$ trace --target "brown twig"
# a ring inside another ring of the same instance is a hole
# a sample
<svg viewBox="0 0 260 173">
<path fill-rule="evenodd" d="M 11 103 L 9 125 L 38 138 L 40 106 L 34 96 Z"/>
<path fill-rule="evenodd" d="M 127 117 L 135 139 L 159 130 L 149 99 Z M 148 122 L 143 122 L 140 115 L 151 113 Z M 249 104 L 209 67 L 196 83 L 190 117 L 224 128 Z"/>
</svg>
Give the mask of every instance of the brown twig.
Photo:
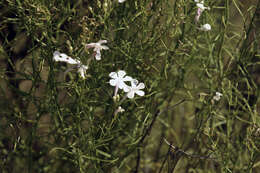
<svg viewBox="0 0 260 173">
<path fill-rule="evenodd" d="M 180 149 L 180 148 L 174 146 L 164 138 L 165 143 L 168 145 L 175 151 L 181 152 L 182 154 L 192 158 L 206 159 L 215 160 L 218 158 L 214 158 L 209 155 L 207 156 L 196 155 L 185 152 L 185 151 Z"/>
</svg>

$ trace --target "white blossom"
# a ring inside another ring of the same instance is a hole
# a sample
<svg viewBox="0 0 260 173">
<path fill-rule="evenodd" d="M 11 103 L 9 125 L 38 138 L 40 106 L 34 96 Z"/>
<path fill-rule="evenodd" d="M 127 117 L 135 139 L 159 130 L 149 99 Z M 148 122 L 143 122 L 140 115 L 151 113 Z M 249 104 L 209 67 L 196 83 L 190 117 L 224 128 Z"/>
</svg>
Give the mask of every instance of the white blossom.
<svg viewBox="0 0 260 173">
<path fill-rule="evenodd" d="M 210 31 L 211 29 L 211 25 L 209 24 L 206 24 L 202 25 L 199 29 L 203 31 Z"/>
<path fill-rule="evenodd" d="M 118 110 L 119 113 L 121 113 L 125 111 L 125 109 L 123 109 L 120 105 L 117 110 Z"/>
<path fill-rule="evenodd" d="M 53 54 L 53 60 L 56 61 L 65 62 L 71 64 L 80 64 L 80 61 L 78 60 L 73 59 L 67 55 L 63 53 L 58 52 L 60 51 L 55 51 Z"/>
<path fill-rule="evenodd" d="M 112 79 L 111 78 L 109 82 L 111 86 L 115 86 L 115 89 L 114 96 L 118 95 L 117 94 L 118 88 L 121 89 L 122 89 L 126 92 L 130 91 L 129 90 L 129 86 L 128 86 L 124 83 L 127 81 L 132 81 L 132 78 L 129 76 L 125 76 L 126 74 L 126 72 L 122 70 L 117 71 L 119 72 L 111 72 L 109 75 Z"/>
<path fill-rule="evenodd" d="M 122 3 L 126 1 L 127 0 L 118 0 L 119 3 Z"/>
<path fill-rule="evenodd" d="M 92 43 L 86 44 L 86 48 L 94 48 L 94 55 L 97 61 L 98 59 L 98 61 L 101 60 L 101 50 L 107 50 L 110 48 L 104 45 L 101 44 L 107 43 L 107 40 L 101 40 L 99 41 L 96 43 Z"/>
<path fill-rule="evenodd" d="M 197 3 L 196 6 L 203 11 L 207 9 L 207 10 L 211 10 L 210 9 L 209 7 L 205 7 L 203 3 Z"/>
<path fill-rule="evenodd" d="M 84 79 L 86 78 L 86 71 L 88 68 L 88 66 L 80 64 L 78 66 L 78 72 L 79 72 L 81 77 Z"/>
<path fill-rule="evenodd" d="M 144 89 L 145 87 L 144 83 L 139 83 L 138 85 L 138 80 L 134 79 L 131 81 L 131 87 L 129 87 L 129 91 L 127 93 L 127 97 L 131 99 L 134 98 L 135 93 L 136 94 L 140 96 L 144 96 L 145 94 L 145 92 L 140 89 Z"/>
<path fill-rule="evenodd" d="M 224 95 L 222 93 L 218 92 L 216 92 L 216 94 L 213 98 L 213 100 L 217 101 L 221 100 L 219 99 Z"/>
<path fill-rule="evenodd" d="M 197 9 L 197 13 L 195 17 L 195 22 L 198 22 L 201 15 L 203 11 L 207 9 L 207 10 L 211 10 L 210 9 L 209 7 L 205 7 L 204 5 L 204 1 L 199 2 L 198 0 L 195 0 L 196 3 L 197 1 L 196 5 L 198 8 Z"/>
<path fill-rule="evenodd" d="M 116 114 L 121 113 L 125 112 L 125 109 L 120 106 L 119 106 L 114 113 L 114 115 L 118 115 Z"/>
</svg>

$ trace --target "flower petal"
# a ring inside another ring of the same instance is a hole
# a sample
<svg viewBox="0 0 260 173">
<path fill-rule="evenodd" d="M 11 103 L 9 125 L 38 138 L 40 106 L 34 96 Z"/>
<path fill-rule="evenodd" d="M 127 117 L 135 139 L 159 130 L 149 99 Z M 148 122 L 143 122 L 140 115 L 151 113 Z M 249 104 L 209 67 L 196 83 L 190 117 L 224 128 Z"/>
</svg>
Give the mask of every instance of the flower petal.
<svg viewBox="0 0 260 173">
<path fill-rule="evenodd" d="M 120 78 L 116 79 L 118 80 L 118 85 L 119 89 L 123 89 L 126 85 Z"/>
<path fill-rule="evenodd" d="M 78 72 L 79 72 L 81 77 L 85 79 L 86 78 L 85 73 L 86 75 L 86 71 L 88 68 L 88 66 L 80 64 L 78 67 Z"/>
<path fill-rule="evenodd" d="M 118 82 L 116 79 L 111 79 L 109 82 L 111 86 L 116 86 Z"/>
<path fill-rule="evenodd" d="M 130 87 L 126 85 L 123 87 L 123 91 L 125 92 L 129 92 L 130 91 Z"/>
<path fill-rule="evenodd" d="M 145 88 L 145 84 L 143 83 L 138 83 L 140 84 L 136 87 L 140 90 L 141 89 L 143 89 Z"/>
<path fill-rule="evenodd" d="M 61 57 L 61 53 L 59 51 L 55 51 L 53 54 L 53 60 L 56 61 L 64 61 L 64 58 Z M 65 54 L 64 53 L 63 56 L 66 55 L 66 57 L 69 57 Z"/>
<path fill-rule="evenodd" d="M 118 77 L 116 72 L 111 72 L 109 75 L 110 77 L 115 79 L 116 78 Z"/>
<path fill-rule="evenodd" d="M 85 72 L 88 68 L 88 66 L 80 64 L 80 68 L 82 68 Z"/>
<path fill-rule="evenodd" d="M 202 10 L 205 10 L 205 8 L 204 4 L 200 3 L 197 3 L 196 6 Z"/>
<path fill-rule="evenodd" d="M 70 64 L 80 64 L 80 61 L 70 58 L 72 57 L 67 57 L 65 61 L 66 62 Z"/>
<path fill-rule="evenodd" d="M 219 96 L 223 96 L 223 94 L 219 92 L 216 92 L 216 95 Z"/>
<path fill-rule="evenodd" d="M 96 47 L 96 43 L 88 43 L 90 44 L 86 44 L 86 48 L 88 48 L 86 49 Z"/>
<path fill-rule="evenodd" d="M 103 44 L 103 43 L 107 43 L 107 40 L 99 40 L 98 43 Z"/>
<path fill-rule="evenodd" d="M 97 61 L 101 60 L 101 55 L 100 51 L 97 51 L 95 57 Z"/>
<path fill-rule="evenodd" d="M 80 61 L 79 60 L 75 60 L 70 57 L 67 55 L 63 53 L 61 53 L 57 51 L 56 50 L 53 54 L 53 58 L 55 61 L 59 61 L 64 62 L 71 64 L 80 64 Z"/>
<path fill-rule="evenodd" d="M 131 99 L 134 98 L 134 91 L 131 91 L 127 93 L 127 97 Z"/>
<path fill-rule="evenodd" d="M 108 47 L 103 45 L 102 44 L 101 49 L 108 50 L 110 48 Z"/>
<path fill-rule="evenodd" d="M 61 61 L 61 57 L 60 59 L 59 55 L 54 55 L 53 58 L 54 61 Z"/>
<path fill-rule="evenodd" d="M 118 76 L 119 78 L 123 78 L 126 74 L 126 72 L 122 70 L 119 70 L 118 72 Z"/>
<path fill-rule="evenodd" d="M 211 25 L 209 24 L 205 24 L 201 26 L 200 30 L 205 31 L 210 31 L 211 29 Z"/>
<path fill-rule="evenodd" d="M 123 81 L 132 81 L 133 79 L 133 78 L 129 76 L 125 76 L 123 79 Z"/>
<path fill-rule="evenodd" d="M 131 85 L 133 88 L 137 88 L 136 87 L 138 83 L 138 80 L 136 79 L 132 79 L 131 81 Z"/>
<path fill-rule="evenodd" d="M 140 96 L 144 96 L 145 94 L 145 92 L 140 90 L 137 90 L 135 93 Z"/>
<path fill-rule="evenodd" d="M 83 68 L 79 68 L 78 71 L 79 72 L 81 77 L 85 79 L 85 70 Z"/>
<path fill-rule="evenodd" d="M 119 89 L 123 89 L 125 92 L 129 92 L 130 91 L 130 87 L 124 83 L 125 82 L 120 79 L 118 79 L 118 85 Z"/>
<path fill-rule="evenodd" d="M 53 56 L 59 56 L 60 54 L 60 52 L 58 51 L 54 51 Z"/>
</svg>

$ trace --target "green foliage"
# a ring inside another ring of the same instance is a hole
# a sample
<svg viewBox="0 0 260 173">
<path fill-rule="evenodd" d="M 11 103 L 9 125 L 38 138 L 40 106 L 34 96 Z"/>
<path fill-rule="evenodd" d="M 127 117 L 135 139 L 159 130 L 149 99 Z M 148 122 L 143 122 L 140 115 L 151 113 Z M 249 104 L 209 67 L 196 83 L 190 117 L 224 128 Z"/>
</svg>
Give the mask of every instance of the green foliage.
<svg viewBox="0 0 260 173">
<path fill-rule="evenodd" d="M 260 1 L 219 0 L 205 1 L 205 5 L 211 10 L 204 10 L 198 22 L 193 21 L 198 12 L 194 0 L 148 0 L 144 1 L 130 0 L 120 3 L 115 0 L 94 1 L 86 0 L 73 1 L 31 0 L 2 0 L 0 4 L 0 115 L 0 167 L 3 173 L 22 172 L 65 172 L 136 172 L 258 172 L 260 168 L 260 117 L 259 88 L 260 84 L 259 71 L 259 42 L 259 19 Z M 114 88 L 109 85 L 109 73 L 124 70 L 127 74 L 145 84 L 145 97 L 136 96 L 132 99 L 125 98 L 123 91 L 119 90 L 119 98 L 113 98 Z M 57 50 L 89 66 L 86 79 L 82 79 L 75 70 L 65 73 L 71 66 L 65 63 L 54 62 L 52 53 Z M 108 40 L 107 46 L 111 49 L 101 52 L 103 58 L 97 62 L 93 56 L 93 50 L 86 48 L 86 44 L 96 42 L 100 40 Z M 212 31 L 202 31 L 199 27 L 208 22 L 212 26 Z M 125 112 L 116 113 L 118 106 L 124 107 Z M 216 99 L 216 92 L 222 93 L 220 100 Z"/>
</svg>

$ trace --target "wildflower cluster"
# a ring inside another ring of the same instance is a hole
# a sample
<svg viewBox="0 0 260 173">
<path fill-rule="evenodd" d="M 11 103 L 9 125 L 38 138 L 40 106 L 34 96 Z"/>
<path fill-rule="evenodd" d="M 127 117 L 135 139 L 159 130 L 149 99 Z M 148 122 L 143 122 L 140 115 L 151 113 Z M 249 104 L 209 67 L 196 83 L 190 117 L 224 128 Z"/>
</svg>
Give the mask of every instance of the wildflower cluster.
<svg viewBox="0 0 260 173">
<path fill-rule="evenodd" d="M 141 90 L 145 88 L 145 87 L 144 83 L 139 83 L 138 80 L 134 79 L 130 76 L 126 76 L 126 72 L 122 70 L 117 71 L 119 72 L 112 72 L 108 75 L 112 78 L 109 82 L 111 86 L 115 86 L 114 95 L 113 99 L 114 97 L 115 101 L 118 95 L 118 89 L 122 89 L 126 94 L 124 98 L 123 98 L 121 102 L 127 97 L 131 99 L 133 99 L 135 95 L 136 94 L 140 96 L 144 96 L 145 92 Z M 88 66 L 81 63 L 81 61 L 74 59 L 70 57 L 64 53 L 60 53 L 59 51 L 55 51 L 53 54 L 53 60 L 59 62 L 66 62 L 66 63 L 74 65 L 73 67 L 67 69 L 65 73 L 65 74 L 77 67 L 79 74 L 80 72 L 80 76 L 84 79 L 86 78 L 86 71 L 88 68 Z M 101 50 L 106 50 L 110 49 L 106 46 L 101 44 L 107 43 L 107 40 L 101 40 L 96 43 L 90 43 L 85 45 L 87 49 L 91 48 L 95 48 L 92 50 L 94 51 L 93 56 L 97 61 L 101 60 Z M 120 105 L 117 110 L 116 109 L 115 114 L 120 113 L 125 111 Z M 125 83 L 125 82 L 129 82 L 131 84 L 130 86 Z"/>
<path fill-rule="evenodd" d="M 145 87 L 144 83 L 139 83 L 138 80 L 134 79 L 133 78 L 129 76 L 125 76 L 126 74 L 126 72 L 122 70 L 117 71 L 119 72 L 112 72 L 108 75 L 112 78 L 109 82 L 111 86 L 115 86 L 114 95 L 114 97 L 116 97 L 118 92 L 118 89 L 123 89 L 123 91 L 127 93 L 126 96 L 131 99 L 134 98 L 135 93 L 136 94 L 140 96 L 144 96 L 145 92 L 141 90 L 145 88 Z M 131 86 L 129 86 L 124 82 L 128 82 L 127 81 L 131 83 Z"/>
<path fill-rule="evenodd" d="M 134 79 L 130 76 L 126 76 L 126 72 L 122 70 L 117 71 L 119 72 L 111 72 L 109 75 L 111 79 L 109 80 L 110 85 L 115 87 L 113 99 L 114 98 L 115 101 L 120 96 L 117 94 L 119 89 L 122 89 L 126 94 L 125 96 L 118 105 L 119 106 L 116 110 L 114 114 L 121 113 L 125 111 L 120 105 L 127 97 L 131 99 L 133 99 L 135 95 L 136 94 L 140 96 L 144 96 L 145 92 L 141 90 L 145 88 L 145 87 L 144 83 L 139 83 L 138 80 Z M 85 47 L 87 49 L 93 48 L 93 53 L 89 60 L 87 65 L 83 65 L 83 64 L 80 60 L 76 59 L 74 59 L 70 57 L 64 53 L 60 53 L 59 51 L 55 51 L 53 54 L 53 60 L 57 62 L 65 62 L 65 63 L 73 65 L 73 66 L 68 68 L 65 73 L 65 74 L 74 69 L 77 69 L 83 79 L 86 79 L 86 72 L 88 68 L 88 66 L 91 60 L 95 58 L 98 61 L 102 60 L 101 59 L 101 51 L 103 50 L 107 50 L 110 48 L 103 44 L 107 44 L 107 40 L 101 40 L 97 41 L 99 42 L 86 44 Z M 125 0 L 118 0 L 119 4 L 125 2 Z M 126 82 L 129 82 L 130 85 L 127 85 Z"/>
<path fill-rule="evenodd" d="M 122 89 L 127 93 L 126 96 L 131 99 L 135 97 L 133 96 L 136 94 L 140 96 L 144 96 L 145 92 L 140 89 L 144 89 L 145 87 L 144 83 L 139 83 L 138 80 L 134 79 L 133 78 L 129 76 L 125 76 L 126 72 L 122 70 L 117 71 L 119 72 L 112 72 L 108 75 L 112 78 L 109 82 L 111 86 L 115 86 L 114 97 L 118 96 L 117 95 L 118 89 Z M 63 53 L 58 52 L 60 51 L 55 51 L 53 54 L 53 60 L 59 62 L 65 62 L 69 64 L 76 65 L 73 67 L 68 69 L 66 72 L 68 72 L 77 67 L 79 74 L 80 72 L 80 76 L 84 79 L 86 78 L 86 71 L 88 68 L 88 66 L 82 64 L 80 60 L 74 59 Z M 94 48 L 94 54 L 93 54 L 97 61 L 101 60 L 101 50 L 106 50 L 110 49 L 106 46 L 102 45 L 103 43 L 107 43 L 107 40 L 101 40 L 96 43 L 92 43 L 86 44 L 86 48 Z M 131 87 L 124 82 L 128 82 L 127 81 L 131 83 Z"/>
<path fill-rule="evenodd" d="M 66 63 L 74 65 L 74 67 L 68 69 L 65 73 L 66 73 L 74 69 L 75 68 L 77 68 L 79 73 L 80 73 L 80 75 L 84 80 L 86 77 L 86 71 L 88 68 L 88 66 L 87 65 L 83 65 L 80 60 L 74 59 L 70 57 L 64 53 L 60 53 L 59 51 L 55 51 L 53 54 L 53 60 L 59 62 L 66 62 Z M 97 61 L 101 60 L 101 50 L 106 50 L 110 49 L 106 46 L 102 45 L 103 43 L 107 43 L 107 40 L 101 40 L 96 43 L 91 43 L 86 45 L 86 48 L 94 48 L 94 54 L 93 54 Z"/>
<path fill-rule="evenodd" d="M 199 21 L 200 17 L 201 16 L 203 11 L 206 10 L 210 10 L 210 7 L 205 7 L 204 5 L 204 1 L 194 0 L 194 1 L 196 4 L 197 9 L 197 13 L 195 17 L 195 22 L 197 23 Z M 199 29 L 203 31 L 207 31 L 211 30 L 211 25 L 209 24 L 206 24 L 202 25 Z"/>
<path fill-rule="evenodd" d="M 141 90 L 145 88 L 145 84 L 143 83 L 139 83 L 138 80 L 131 78 L 133 77 L 127 76 L 126 77 L 126 72 L 122 70 L 117 71 L 119 72 L 111 72 L 109 75 L 112 79 L 109 80 L 110 85 L 115 87 L 114 94 L 114 96 L 113 97 L 116 102 L 119 97 L 118 93 L 118 89 L 122 89 L 126 94 L 124 98 L 120 101 L 119 105 L 128 97 L 129 99 L 133 99 L 135 95 L 136 94 L 140 96 L 144 96 L 145 94 L 145 92 Z M 115 112 L 114 114 L 121 113 L 125 111 L 120 105 Z M 124 82 L 130 82 L 131 86 L 128 85 Z"/>
</svg>

